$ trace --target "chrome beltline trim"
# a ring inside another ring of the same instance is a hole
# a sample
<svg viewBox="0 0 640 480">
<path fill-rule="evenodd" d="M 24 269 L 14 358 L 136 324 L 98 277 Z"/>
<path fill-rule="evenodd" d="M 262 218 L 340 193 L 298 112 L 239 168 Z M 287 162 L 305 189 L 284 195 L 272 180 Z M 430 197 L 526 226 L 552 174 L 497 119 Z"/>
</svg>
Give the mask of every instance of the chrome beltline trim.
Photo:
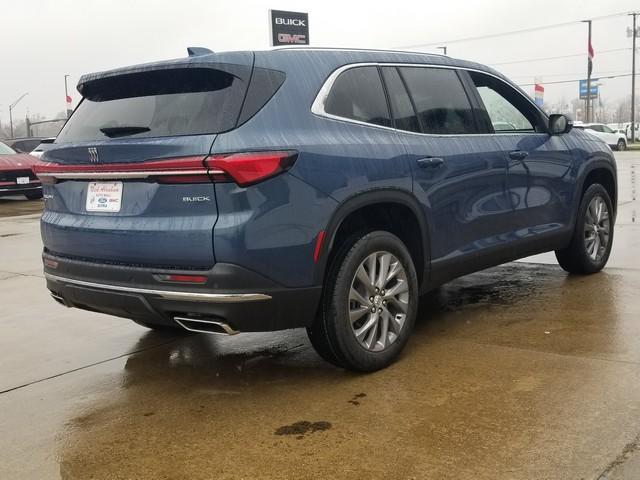
<svg viewBox="0 0 640 480">
<path fill-rule="evenodd" d="M 259 293 L 200 293 L 149 289 L 97 283 L 57 276 L 45 272 L 45 279 L 81 286 L 92 288 L 138 294 L 154 295 L 169 300 L 181 300 L 201 302 L 222 303 L 236 303 L 271 300 L 271 296 Z"/>
</svg>

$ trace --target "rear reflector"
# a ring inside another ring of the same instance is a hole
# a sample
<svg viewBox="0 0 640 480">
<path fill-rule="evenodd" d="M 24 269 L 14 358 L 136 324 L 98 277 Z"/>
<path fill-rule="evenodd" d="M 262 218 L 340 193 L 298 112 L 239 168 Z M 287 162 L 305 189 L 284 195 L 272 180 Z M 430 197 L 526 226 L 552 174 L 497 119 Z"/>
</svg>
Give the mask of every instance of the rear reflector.
<svg viewBox="0 0 640 480">
<path fill-rule="evenodd" d="M 297 157 L 297 152 L 289 151 L 266 151 L 264 152 L 246 152 L 218 155 L 207 157 L 196 156 L 128 163 L 88 164 L 75 165 L 52 163 L 44 163 L 34 166 L 34 172 L 43 183 L 54 183 L 58 180 L 111 180 L 146 179 L 164 184 L 224 182 L 233 181 L 242 187 L 254 184 L 288 170 L 294 163 Z"/>
<path fill-rule="evenodd" d="M 202 275 L 173 274 L 166 275 L 160 275 L 156 276 L 162 281 L 167 282 L 181 283 L 198 284 L 203 284 L 207 282 L 207 277 Z"/>
<path fill-rule="evenodd" d="M 325 235 L 325 231 L 323 230 L 318 233 L 315 246 L 313 259 L 316 264 L 318 260 L 320 255 Z"/>
</svg>

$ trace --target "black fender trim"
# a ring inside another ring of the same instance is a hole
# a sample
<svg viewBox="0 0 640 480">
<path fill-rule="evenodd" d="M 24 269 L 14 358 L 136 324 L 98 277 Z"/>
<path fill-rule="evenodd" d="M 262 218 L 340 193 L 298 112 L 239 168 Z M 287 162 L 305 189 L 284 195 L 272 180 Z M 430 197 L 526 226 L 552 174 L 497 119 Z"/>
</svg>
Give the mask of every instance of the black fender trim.
<svg viewBox="0 0 640 480">
<path fill-rule="evenodd" d="M 349 197 L 337 207 L 325 228 L 324 244 L 319 258 L 314 280 L 315 285 L 323 285 L 329 257 L 334 245 L 336 235 L 344 220 L 352 213 L 360 209 L 371 205 L 385 203 L 395 203 L 409 208 L 414 214 L 418 222 L 422 238 L 423 266 L 416 265 L 416 269 L 422 269 L 422 284 L 428 283 L 429 279 L 430 252 L 429 237 L 429 226 L 425 215 L 418 202 L 411 192 L 399 189 L 381 188 L 364 191 Z"/>
<path fill-rule="evenodd" d="M 615 190 L 615 198 L 611 198 L 614 208 L 614 219 L 617 213 L 618 199 L 617 200 L 619 189 L 618 190 L 617 174 L 617 170 L 614 164 L 609 160 L 606 160 L 602 158 L 598 158 L 588 162 L 579 176 L 576 183 L 580 186 L 580 195 L 576 195 L 574 202 L 574 216 L 573 220 L 575 221 L 575 216 L 579 208 L 580 203 L 582 199 L 582 192 L 584 189 L 586 179 L 591 172 L 602 169 L 609 171 L 614 180 Z"/>
</svg>

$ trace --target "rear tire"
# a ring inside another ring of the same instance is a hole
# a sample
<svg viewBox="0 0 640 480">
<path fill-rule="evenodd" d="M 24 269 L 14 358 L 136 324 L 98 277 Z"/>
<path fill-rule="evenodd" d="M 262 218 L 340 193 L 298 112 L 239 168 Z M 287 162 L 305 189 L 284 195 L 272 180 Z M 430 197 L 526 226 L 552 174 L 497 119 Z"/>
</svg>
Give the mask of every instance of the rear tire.
<svg viewBox="0 0 640 480">
<path fill-rule="evenodd" d="M 555 252 L 559 264 L 567 272 L 577 274 L 590 274 L 598 272 L 606 265 L 611 251 L 614 234 L 614 223 L 612 203 L 607 190 L 600 184 L 592 184 L 585 191 L 580 205 L 572 238 L 568 247 Z"/>
<path fill-rule="evenodd" d="M 622 151 L 626 150 L 626 142 L 622 139 L 620 139 L 617 144 L 616 149 L 618 151 Z"/>
<path fill-rule="evenodd" d="M 34 200 L 43 198 L 43 194 L 42 190 L 38 190 L 40 191 L 32 192 L 28 192 L 24 194 L 27 199 L 30 200 Z"/>
<path fill-rule="evenodd" d="M 369 372 L 384 368 L 394 361 L 407 343 L 415 322 L 418 302 L 418 282 L 412 258 L 406 247 L 398 237 L 386 231 L 374 231 L 363 235 L 356 235 L 347 240 L 337 253 L 327 275 L 321 311 L 313 325 L 307 329 L 311 343 L 321 357 L 337 366 L 356 371 Z"/>
</svg>

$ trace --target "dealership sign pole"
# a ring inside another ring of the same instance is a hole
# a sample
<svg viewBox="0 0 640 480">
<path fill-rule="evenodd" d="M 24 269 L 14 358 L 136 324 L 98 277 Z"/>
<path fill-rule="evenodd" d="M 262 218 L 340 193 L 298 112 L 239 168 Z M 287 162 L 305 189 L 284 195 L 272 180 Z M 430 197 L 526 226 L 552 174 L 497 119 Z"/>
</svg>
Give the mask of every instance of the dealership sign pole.
<svg viewBox="0 0 640 480">
<path fill-rule="evenodd" d="M 309 45 L 309 24 L 308 13 L 273 10 L 269 10 L 270 20 L 271 46 L 295 45 Z"/>
</svg>

